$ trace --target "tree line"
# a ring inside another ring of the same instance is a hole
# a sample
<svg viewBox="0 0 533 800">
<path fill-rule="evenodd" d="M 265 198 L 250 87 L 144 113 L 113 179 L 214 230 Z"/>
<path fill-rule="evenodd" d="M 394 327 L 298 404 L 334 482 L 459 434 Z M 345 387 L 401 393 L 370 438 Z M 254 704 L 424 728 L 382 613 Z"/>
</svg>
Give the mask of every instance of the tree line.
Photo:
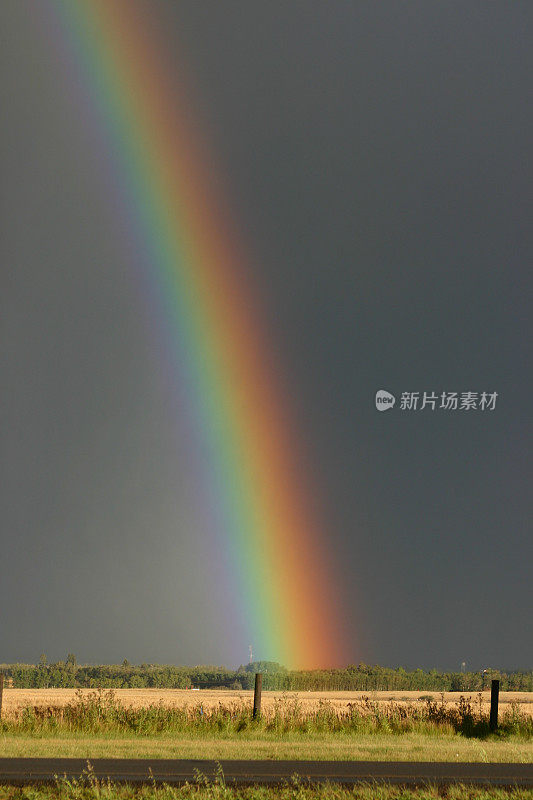
<svg viewBox="0 0 533 800">
<path fill-rule="evenodd" d="M 473 672 L 440 672 L 434 669 L 427 671 L 420 669 L 410 670 L 362 664 L 348 666 L 341 669 L 313 670 L 289 670 L 275 662 L 256 662 L 231 669 L 221 666 L 198 666 L 194 667 L 150 664 L 132 665 L 126 660 L 120 665 L 78 665 L 75 655 L 69 654 L 66 660 L 49 664 L 44 654 L 38 664 L 0 664 L 8 685 L 18 688 L 201 688 L 242 690 L 253 689 L 255 672 L 263 672 L 263 688 L 267 690 L 290 691 L 324 691 L 333 690 L 374 691 L 384 690 L 447 691 L 481 691 L 490 688 L 491 678 L 500 678 L 502 691 L 533 691 L 533 671 L 502 671 L 490 669 Z"/>
</svg>

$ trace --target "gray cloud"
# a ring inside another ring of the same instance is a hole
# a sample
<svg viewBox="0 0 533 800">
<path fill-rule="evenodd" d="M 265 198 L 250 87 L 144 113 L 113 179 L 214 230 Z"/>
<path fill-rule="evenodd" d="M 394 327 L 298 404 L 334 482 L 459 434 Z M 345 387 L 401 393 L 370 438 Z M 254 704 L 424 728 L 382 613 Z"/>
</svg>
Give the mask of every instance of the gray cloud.
<svg viewBox="0 0 533 800">
<path fill-rule="evenodd" d="M 308 456 L 323 488 L 330 546 L 336 557 L 355 659 L 428 667 L 532 666 L 533 649 L 524 632 L 530 625 L 532 592 L 526 571 L 531 561 L 531 254 L 531 50 L 527 36 L 533 12 L 530 3 L 376 2 L 168 2 L 157 0 L 149 7 L 172 53 L 186 51 L 199 113 L 228 186 L 235 219 L 256 257 L 250 267 L 261 290 L 278 363 L 301 424 Z M 2 4 L 2 56 L 2 219 L 1 366 L 3 379 L 1 495 L 3 571 L 2 592 L 4 660 L 63 656 L 71 649 L 87 661 L 245 661 L 247 646 L 237 620 L 222 617 L 223 601 L 205 590 L 206 545 L 191 503 L 186 433 L 168 385 L 169 377 L 150 329 L 150 313 L 106 197 L 106 172 L 84 113 L 84 100 L 72 93 L 57 54 L 32 15 L 29 0 Z M 501 394 L 494 414 L 375 413 L 372 400 L 378 387 L 392 391 L 495 390 Z"/>
</svg>

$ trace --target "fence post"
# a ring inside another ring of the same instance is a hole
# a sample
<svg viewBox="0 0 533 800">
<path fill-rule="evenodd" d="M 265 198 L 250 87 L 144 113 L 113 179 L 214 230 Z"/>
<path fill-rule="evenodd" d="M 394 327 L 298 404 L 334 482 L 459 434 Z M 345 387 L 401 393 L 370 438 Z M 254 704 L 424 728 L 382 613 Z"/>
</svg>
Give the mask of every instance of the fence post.
<svg viewBox="0 0 533 800">
<path fill-rule="evenodd" d="M 253 712 L 253 719 L 259 718 L 261 711 L 261 703 L 262 681 L 262 673 L 256 673 L 255 676 L 254 699 Z"/>
<path fill-rule="evenodd" d="M 1 720 L 2 712 L 3 697 L 4 681 L 4 674 L 0 672 L 0 718 Z"/>
<path fill-rule="evenodd" d="M 490 718 L 489 725 L 491 733 L 497 730 L 498 724 L 498 709 L 499 695 L 500 681 L 497 679 L 493 679 L 491 686 L 491 695 Z"/>
</svg>

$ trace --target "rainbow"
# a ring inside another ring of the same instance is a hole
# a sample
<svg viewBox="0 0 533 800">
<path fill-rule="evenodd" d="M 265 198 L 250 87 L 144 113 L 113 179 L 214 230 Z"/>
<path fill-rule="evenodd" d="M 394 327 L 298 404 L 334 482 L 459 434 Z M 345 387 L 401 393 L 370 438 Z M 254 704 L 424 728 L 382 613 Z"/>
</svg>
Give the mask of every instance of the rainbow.
<svg viewBox="0 0 533 800">
<path fill-rule="evenodd" d="M 189 424 L 206 460 L 201 493 L 219 521 L 239 601 L 245 611 L 248 638 L 241 653 L 252 640 L 257 657 L 279 660 L 287 666 L 305 668 L 336 665 L 346 661 L 347 648 L 341 630 L 342 614 L 323 527 L 319 522 L 308 475 L 302 475 L 295 430 L 268 345 L 258 303 L 251 286 L 244 244 L 225 215 L 227 203 L 215 195 L 211 161 L 200 144 L 202 137 L 192 118 L 182 75 L 179 90 L 170 81 L 162 44 L 139 0 L 42 0 L 63 46 L 71 53 L 78 85 L 104 137 L 124 199 L 122 212 L 130 221 L 130 231 L 142 253 L 158 304 L 168 344 L 180 382 L 187 385 Z"/>
</svg>

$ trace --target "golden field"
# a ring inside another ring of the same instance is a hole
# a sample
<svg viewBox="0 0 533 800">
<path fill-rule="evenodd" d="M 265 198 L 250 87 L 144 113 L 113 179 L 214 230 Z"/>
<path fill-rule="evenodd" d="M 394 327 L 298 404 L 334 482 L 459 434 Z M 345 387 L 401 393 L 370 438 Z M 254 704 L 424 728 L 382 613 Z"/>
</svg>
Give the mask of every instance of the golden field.
<svg viewBox="0 0 533 800">
<path fill-rule="evenodd" d="M 455 704 L 461 696 L 470 699 L 475 707 L 479 709 L 479 694 L 474 692 L 451 692 L 409 691 L 353 692 L 349 691 L 301 692 L 262 691 L 262 709 L 266 713 L 280 704 L 297 703 L 304 712 L 318 710 L 325 702 L 339 712 L 345 711 L 350 703 L 360 703 L 364 697 L 380 704 L 392 702 L 402 704 L 423 703 L 426 698 L 431 697 L 439 703 L 442 696 L 446 703 Z M 138 708 L 160 704 L 169 707 L 189 708 L 202 705 L 205 710 L 220 706 L 253 705 L 253 691 L 218 690 L 144 689 L 112 689 L 116 701 L 127 707 Z M 58 707 L 77 702 L 80 693 L 85 696 L 96 691 L 91 689 L 23 689 L 5 688 L 4 692 L 2 714 L 8 717 L 25 707 Z M 500 710 L 504 711 L 512 703 L 518 703 L 522 713 L 533 714 L 533 692 L 500 692 Z M 482 710 L 486 713 L 490 705 L 490 691 L 482 693 Z"/>
</svg>

